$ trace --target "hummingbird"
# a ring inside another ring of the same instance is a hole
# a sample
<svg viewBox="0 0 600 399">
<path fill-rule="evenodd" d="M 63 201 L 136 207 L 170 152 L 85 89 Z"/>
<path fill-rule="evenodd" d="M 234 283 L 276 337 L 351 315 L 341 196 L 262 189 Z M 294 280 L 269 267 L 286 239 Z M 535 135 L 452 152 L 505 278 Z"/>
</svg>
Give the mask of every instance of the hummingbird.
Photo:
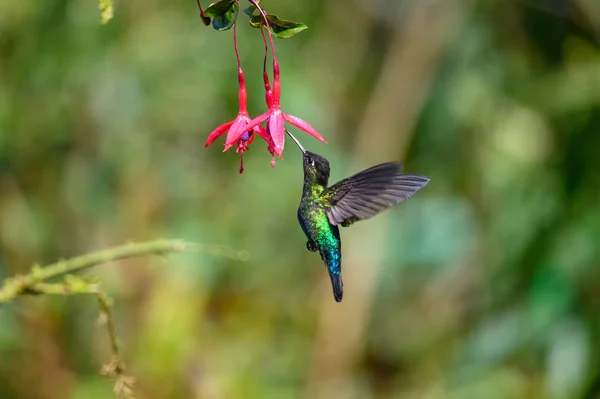
<svg viewBox="0 0 600 399">
<path fill-rule="evenodd" d="M 400 173 L 403 164 L 395 162 L 383 163 L 369 168 L 329 186 L 330 168 L 329 161 L 321 155 L 305 150 L 298 140 L 287 130 L 288 134 L 300 149 L 303 155 L 304 182 L 301 199 L 297 213 L 299 223 L 307 239 L 306 248 L 312 252 L 318 251 L 327 268 L 333 289 L 333 295 L 336 302 L 341 302 L 343 297 L 343 285 L 341 273 L 341 241 L 338 226 L 347 227 L 358 221 L 370 218 L 387 209 L 409 198 L 428 183 L 430 179 L 422 175 Z"/>
</svg>

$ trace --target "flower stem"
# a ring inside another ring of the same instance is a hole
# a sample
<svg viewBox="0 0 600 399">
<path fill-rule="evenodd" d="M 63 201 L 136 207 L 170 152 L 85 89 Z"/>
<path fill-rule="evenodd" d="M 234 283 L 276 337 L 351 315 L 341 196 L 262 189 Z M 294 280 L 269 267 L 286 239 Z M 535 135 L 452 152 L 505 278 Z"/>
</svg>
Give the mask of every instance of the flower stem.
<svg viewBox="0 0 600 399">
<path fill-rule="evenodd" d="M 260 28 L 260 29 L 263 40 L 265 51 L 264 50 L 263 69 L 263 73 L 266 73 L 266 66 L 268 54 L 268 46 L 262 24 Z"/>
<path fill-rule="evenodd" d="M 260 29 L 264 44 L 264 49 L 265 49 L 264 53 L 263 66 L 263 77 L 265 92 L 265 96 L 267 107 L 271 108 L 273 101 L 273 92 L 270 85 L 269 78 L 266 68 L 267 59 L 268 55 L 268 47 L 262 24 Z"/>
<path fill-rule="evenodd" d="M 233 34 L 234 48 L 237 62 L 238 68 L 239 71 L 241 68 L 241 63 L 238 49 L 237 38 L 237 23 L 235 23 L 233 27 Z"/>
<path fill-rule="evenodd" d="M 210 18 L 205 15 L 201 5 L 200 0 L 197 0 L 197 4 L 200 11 L 200 16 L 203 22 L 206 26 L 210 25 Z"/>
<path fill-rule="evenodd" d="M 257 9 L 260 12 L 263 19 L 267 28 L 267 32 L 269 37 L 271 47 L 272 55 L 275 63 L 276 57 L 275 47 L 270 29 L 270 26 L 266 15 L 264 11 L 255 0 L 249 0 Z"/>
</svg>

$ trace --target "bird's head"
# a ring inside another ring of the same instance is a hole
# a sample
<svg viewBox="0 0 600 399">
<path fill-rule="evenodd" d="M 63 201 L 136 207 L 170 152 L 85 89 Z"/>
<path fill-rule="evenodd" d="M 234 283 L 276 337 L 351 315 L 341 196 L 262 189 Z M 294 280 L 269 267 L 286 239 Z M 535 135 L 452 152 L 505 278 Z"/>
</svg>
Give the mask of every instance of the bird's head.
<svg viewBox="0 0 600 399">
<path fill-rule="evenodd" d="M 328 160 L 322 156 L 318 154 L 308 151 L 303 152 L 303 165 L 305 177 L 311 180 L 311 181 L 315 181 L 319 184 L 325 186 L 327 185 L 330 174 L 330 166 Z"/>
<path fill-rule="evenodd" d="M 305 179 L 311 182 L 315 182 L 320 185 L 325 186 L 327 185 L 330 173 L 330 168 L 328 160 L 324 157 L 318 154 L 305 150 L 303 146 L 299 142 L 288 130 L 288 134 L 300 149 L 303 155 L 303 166 Z"/>
</svg>

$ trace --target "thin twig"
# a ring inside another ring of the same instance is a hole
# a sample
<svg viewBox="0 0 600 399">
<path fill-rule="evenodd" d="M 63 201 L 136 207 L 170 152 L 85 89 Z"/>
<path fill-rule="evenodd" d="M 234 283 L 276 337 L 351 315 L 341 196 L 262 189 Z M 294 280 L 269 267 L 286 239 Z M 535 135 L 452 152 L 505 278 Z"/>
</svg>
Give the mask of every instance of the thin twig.
<svg viewBox="0 0 600 399">
<path fill-rule="evenodd" d="M 128 399 L 134 399 L 133 386 L 135 382 L 134 377 L 125 374 L 125 364 L 120 356 L 119 342 L 110 299 L 105 293 L 100 290 L 97 283 L 88 282 L 71 274 L 97 265 L 110 262 L 139 256 L 158 255 L 180 252 L 201 252 L 241 260 L 248 260 L 248 253 L 244 251 L 237 251 L 221 245 L 216 245 L 192 243 L 181 240 L 159 240 L 145 243 L 133 243 L 88 254 L 66 260 L 62 260 L 44 267 L 34 266 L 28 274 L 16 276 L 4 281 L 0 287 L 0 305 L 11 301 L 22 295 L 69 295 L 84 294 L 96 296 L 100 309 L 100 318 L 106 323 L 108 332 L 112 355 L 111 361 L 103 367 L 101 374 L 116 379 L 114 391 L 117 398 Z M 63 283 L 47 283 L 44 281 L 58 278 L 65 276 Z"/>
<path fill-rule="evenodd" d="M 87 282 L 80 278 L 71 275 L 67 275 L 63 283 L 56 283 L 52 284 L 44 283 L 36 284 L 27 291 L 28 294 L 42 295 L 91 295 L 96 296 L 100 309 L 100 315 L 99 319 L 102 323 L 106 323 L 112 355 L 111 361 L 106 364 L 102 367 L 101 374 L 107 377 L 115 379 L 114 391 L 117 398 L 130 399 L 134 399 L 135 395 L 133 389 L 135 382 L 135 377 L 126 374 L 126 367 L 120 353 L 119 343 L 114 316 L 112 312 L 112 301 L 104 292 L 100 290 L 98 284 Z"/>
<path fill-rule="evenodd" d="M 265 51 L 264 50 L 263 69 L 263 73 L 266 73 L 266 66 L 268 54 L 268 46 L 264 32 L 263 26 L 261 24 L 260 29 L 261 35 L 263 39 Z"/>
<path fill-rule="evenodd" d="M 260 13 L 267 28 L 267 34 L 268 34 L 271 47 L 271 51 L 273 56 L 274 61 L 276 59 L 276 55 L 275 48 L 270 28 L 269 22 L 267 18 L 267 16 L 264 11 L 259 5 L 257 1 L 253 0 L 249 0 L 256 8 Z"/>
<path fill-rule="evenodd" d="M 16 276 L 5 280 L 0 287 L 0 305 L 11 301 L 23 294 L 36 285 L 51 279 L 78 272 L 96 265 L 139 256 L 156 255 L 188 251 L 212 253 L 211 254 L 244 260 L 249 256 L 246 251 L 236 251 L 223 246 L 192 243 L 181 240 L 158 240 L 145 243 L 133 243 L 88 254 L 62 261 L 43 267 L 35 266 L 28 274 Z"/>
<path fill-rule="evenodd" d="M 233 33 L 234 49 L 238 67 L 238 70 L 241 69 L 241 64 L 238 47 L 237 38 L 237 23 L 235 23 L 233 27 Z"/>
</svg>

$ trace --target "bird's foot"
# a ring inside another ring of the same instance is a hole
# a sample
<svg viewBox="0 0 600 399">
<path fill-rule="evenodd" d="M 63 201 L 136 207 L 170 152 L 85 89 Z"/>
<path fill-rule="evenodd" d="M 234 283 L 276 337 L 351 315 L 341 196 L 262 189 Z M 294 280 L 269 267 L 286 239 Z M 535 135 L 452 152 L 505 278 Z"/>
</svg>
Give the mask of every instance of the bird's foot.
<svg viewBox="0 0 600 399">
<path fill-rule="evenodd" d="M 312 252 L 313 252 L 317 251 L 317 247 L 315 242 L 311 240 L 308 240 L 306 244 L 307 249 Z"/>
</svg>

